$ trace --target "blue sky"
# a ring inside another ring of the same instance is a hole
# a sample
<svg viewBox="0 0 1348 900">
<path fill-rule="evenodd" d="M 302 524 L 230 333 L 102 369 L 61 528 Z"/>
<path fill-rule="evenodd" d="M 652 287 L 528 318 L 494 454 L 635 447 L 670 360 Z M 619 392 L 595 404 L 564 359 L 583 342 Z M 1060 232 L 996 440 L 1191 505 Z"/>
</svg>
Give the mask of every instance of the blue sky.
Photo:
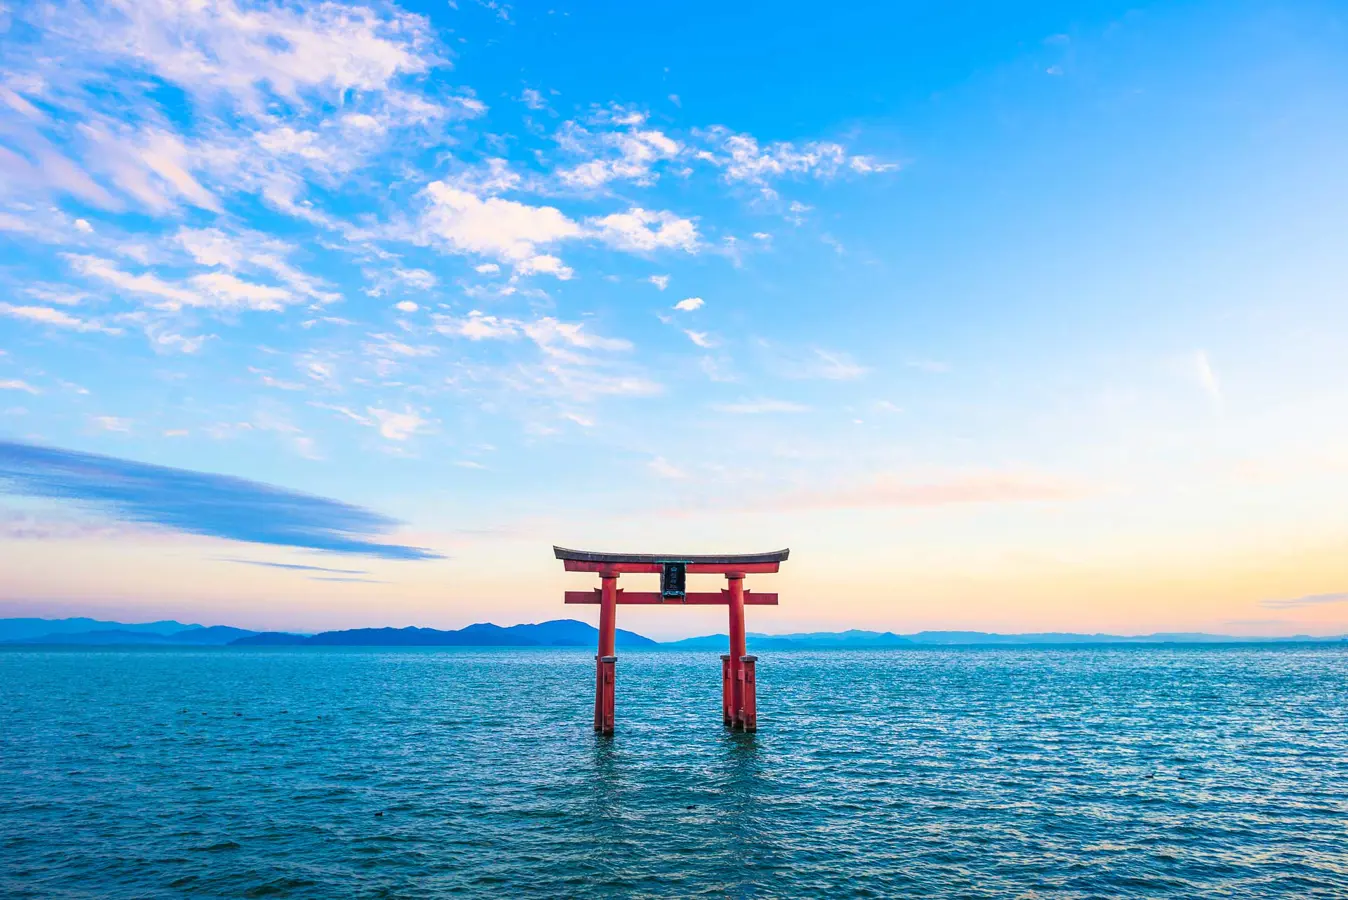
<svg viewBox="0 0 1348 900">
<path fill-rule="evenodd" d="M 270 628 L 526 621 L 566 614 L 549 545 L 688 551 L 794 549 L 764 630 L 827 627 L 1285 631 L 1348 631 L 1348 569 L 1345 271 L 1348 198 L 1348 16 L 1330 3 L 756 5 L 312 4 L 139 2 L 11 5 L 0 18 L 0 420 L 5 605 L 26 614 L 164 615 Z M 716 627 L 714 615 L 638 611 L 623 625 L 669 636 Z"/>
</svg>

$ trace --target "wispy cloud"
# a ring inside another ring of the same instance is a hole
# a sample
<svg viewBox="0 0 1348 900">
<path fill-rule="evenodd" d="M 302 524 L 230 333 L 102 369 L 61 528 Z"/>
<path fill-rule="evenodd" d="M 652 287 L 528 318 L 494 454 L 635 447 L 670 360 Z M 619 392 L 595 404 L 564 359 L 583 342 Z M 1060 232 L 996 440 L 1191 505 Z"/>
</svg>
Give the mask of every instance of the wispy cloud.
<svg viewBox="0 0 1348 900">
<path fill-rule="evenodd" d="M 1216 403 L 1221 403 L 1223 397 L 1220 381 L 1210 362 L 1207 352 L 1203 350 L 1194 351 L 1191 362 L 1193 374 L 1202 390 Z"/>
<path fill-rule="evenodd" d="M 761 398 L 761 399 L 747 399 L 732 403 L 714 404 L 710 407 L 715 411 L 724 413 L 748 415 L 779 413 L 801 413 L 809 411 L 809 407 L 795 402 L 781 400 Z"/>
<path fill-rule="evenodd" d="M 1261 607 L 1272 609 L 1294 609 L 1340 603 L 1348 603 L 1348 592 L 1334 592 L 1322 594 L 1308 595 L 1292 598 L 1267 599 L 1259 603 Z"/>
<path fill-rule="evenodd" d="M 688 476 L 686 472 L 668 461 L 664 456 L 657 456 L 648 463 L 648 468 L 652 473 L 661 478 L 678 480 L 687 478 Z"/>
<path fill-rule="evenodd" d="M 684 332 L 692 342 L 700 348 L 706 349 L 714 347 L 715 343 L 706 332 L 700 332 L 689 329 Z"/>
<path fill-rule="evenodd" d="M 1085 496 L 1088 492 L 1082 485 L 1054 477 L 1036 474 L 987 472 L 964 474 L 951 477 L 927 480 L 906 479 L 891 475 L 882 475 L 862 484 L 846 485 L 823 491 L 801 491 L 784 495 L 772 501 L 772 505 L 790 509 L 863 508 L 922 508 L 954 505 L 1069 501 Z"/>
<path fill-rule="evenodd" d="M 700 132 L 711 148 L 695 153 L 696 157 L 721 168 L 725 179 L 731 182 L 747 182 L 765 188 L 772 182 L 783 177 L 805 177 L 829 179 L 846 172 L 864 175 L 892 171 L 898 168 L 897 163 L 881 161 L 869 156 L 852 154 L 840 142 L 816 141 L 799 144 L 781 141 L 762 146 L 754 136 L 718 126 Z"/>
<path fill-rule="evenodd" d="M 148 464 L 120 458 L 15 442 L 0 442 L 0 488 L 11 494 L 88 504 L 119 520 L 227 540 L 405 560 L 436 559 L 440 555 L 426 549 L 372 540 L 393 530 L 397 521 L 354 505 L 229 476 Z"/>
<path fill-rule="evenodd" d="M 105 431 L 121 433 L 127 433 L 131 431 L 131 422 L 124 418 L 104 415 L 91 417 L 90 422 L 97 427 Z"/>
<path fill-rule="evenodd" d="M 260 560 L 252 560 L 236 558 L 220 557 L 220 561 L 259 567 L 308 572 L 320 572 L 343 575 L 364 575 L 369 573 L 363 570 L 342 569 L 300 564 L 284 563 Z"/>
<path fill-rule="evenodd" d="M 121 334 L 121 328 L 105 326 L 99 323 L 79 318 L 59 309 L 31 305 L 17 306 L 0 302 L 0 315 L 55 327 L 81 332 L 98 332 L 111 335 Z"/>
<path fill-rule="evenodd" d="M 382 584 L 386 584 L 386 581 L 356 577 L 336 576 L 313 576 L 308 580 L 322 582 L 349 583 Z"/>
</svg>

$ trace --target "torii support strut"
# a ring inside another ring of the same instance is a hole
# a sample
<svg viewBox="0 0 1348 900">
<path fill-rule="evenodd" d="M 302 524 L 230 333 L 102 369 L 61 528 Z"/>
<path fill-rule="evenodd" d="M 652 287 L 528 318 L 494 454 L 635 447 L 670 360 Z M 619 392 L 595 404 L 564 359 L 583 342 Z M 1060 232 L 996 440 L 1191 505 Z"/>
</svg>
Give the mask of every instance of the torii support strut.
<svg viewBox="0 0 1348 900">
<path fill-rule="evenodd" d="M 745 605 L 778 605 L 777 594 L 753 594 L 743 588 L 746 574 L 776 573 L 789 554 L 788 550 L 759 554 L 720 556 L 598 553 L 554 547 L 555 557 L 563 561 L 566 571 L 597 573 L 601 578 L 601 587 L 592 591 L 566 591 L 565 603 L 600 604 L 599 644 L 596 659 L 596 690 L 594 712 L 594 729 L 602 734 L 614 733 L 616 654 L 616 606 L 624 604 L 663 605 L 727 605 L 729 612 L 729 655 L 722 655 L 723 721 L 734 730 L 756 731 L 756 688 L 755 665 L 758 657 L 747 655 L 744 610 Z M 656 592 L 627 592 L 616 587 L 620 574 L 661 574 L 661 590 Z M 689 574 L 723 574 L 727 580 L 727 588 L 719 592 L 686 592 L 685 577 Z"/>
</svg>

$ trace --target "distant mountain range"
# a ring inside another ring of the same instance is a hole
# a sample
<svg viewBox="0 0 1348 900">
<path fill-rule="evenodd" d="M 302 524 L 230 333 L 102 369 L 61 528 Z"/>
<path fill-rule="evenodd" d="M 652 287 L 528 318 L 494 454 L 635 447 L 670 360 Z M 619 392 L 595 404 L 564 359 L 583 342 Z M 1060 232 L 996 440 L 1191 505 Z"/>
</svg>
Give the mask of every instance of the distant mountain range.
<svg viewBox="0 0 1348 900">
<path fill-rule="evenodd" d="M 598 631 L 594 626 L 575 620 L 554 620 L 537 624 L 526 624 L 504 627 L 488 623 L 474 624 L 458 630 L 442 630 L 415 627 L 395 628 L 367 628 L 325 632 L 309 636 L 277 632 L 256 633 L 241 637 L 231 643 L 236 646 L 519 646 L 588 647 L 597 645 Z M 616 629 L 615 642 L 619 648 L 657 647 L 657 642 L 633 632 Z"/>
<path fill-rule="evenodd" d="M 773 635 L 748 633 L 748 645 L 756 649 L 886 648 L 891 647 L 946 646 L 1028 646 L 1063 645 L 1275 643 L 1300 642 L 1336 642 L 1348 640 L 1348 636 L 1321 637 L 1305 635 L 1274 637 L 1235 636 L 1203 633 L 1156 633 L 1145 635 L 1126 635 L 1065 633 L 1042 633 L 1004 634 L 969 631 L 926 631 L 905 635 L 888 632 L 849 630 L 841 632 L 825 632 Z M 665 648 L 688 649 L 708 649 L 727 646 L 727 635 L 709 635 L 660 644 Z"/>
<path fill-rule="evenodd" d="M 0 644 L 107 646 L 398 646 L 530 646 L 584 647 L 597 645 L 598 631 L 594 626 L 573 619 L 503 627 L 488 623 L 476 624 L 455 631 L 413 627 L 399 628 L 368 628 L 323 632 L 315 635 L 279 632 L 259 632 L 227 626 L 189 625 L 174 621 L 129 624 L 84 618 L 51 620 L 31 619 L 0 619 Z M 618 629 L 614 638 L 618 648 L 659 647 L 655 641 L 630 631 Z"/>
<path fill-rule="evenodd" d="M 414 627 L 396 628 L 366 628 L 323 632 L 314 635 L 283 632 L 259 632 L 227 626 L 203 626 L 170 621 L 131 624 L 85 618 L 56 619 L 14 618 L 0 620 L 0 644 L 91 646 L 432 646 L 595 647 L 598 630 L 587 623 L 569 619 L 503 627 L 484 622 L 453 631 Z M 1282 637 L 1250 637 L 1195 633 L 1161 633 L 1131 636 L 1065 633 L 1000 634 L 970 631 L 927 631 L 906 635 L 884 632 L 852 630 L 778 635 L 748 634 L 748 643 L 753 650 L 847 648 L 870 649 L 928 646 L 985 646 L 1330 642 L 1348 641 L 1348 636 L 1320 637 L 1301 635 Z M 725 650 L 728 642 L 726 635 L 710 635 L 663 643 L 620 628 L 615 635 L 619 649 L 649 648 Z"/>
</svg>

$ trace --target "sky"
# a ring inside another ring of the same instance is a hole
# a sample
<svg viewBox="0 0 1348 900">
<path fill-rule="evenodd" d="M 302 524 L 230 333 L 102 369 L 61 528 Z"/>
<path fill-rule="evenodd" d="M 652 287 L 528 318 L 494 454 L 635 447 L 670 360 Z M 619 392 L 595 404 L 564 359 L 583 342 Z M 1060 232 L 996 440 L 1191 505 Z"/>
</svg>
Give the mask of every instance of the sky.
<svg viewBox="0 0 1348 900">
<path fill-rule="evenodd" d="M 1338 634 L 1348 630 L 1348 12 L 1331 2 L 742 4 L 272 3 L 247 0 L 0 3 L 0 615 L 88 615 L 302 630 L 597 617 L 561 598 L 595 579 L 562 571 L 550 548 L 679 553 L 792 550 L 780 574 L 750 578 L 750 589 L 780 592 L 780 607 L 750 609 L 751 632 L 837 629 Z M 622 608 L 618 624 L 661 639 L 725 630 L 723 609 Z"/>
</svg>

